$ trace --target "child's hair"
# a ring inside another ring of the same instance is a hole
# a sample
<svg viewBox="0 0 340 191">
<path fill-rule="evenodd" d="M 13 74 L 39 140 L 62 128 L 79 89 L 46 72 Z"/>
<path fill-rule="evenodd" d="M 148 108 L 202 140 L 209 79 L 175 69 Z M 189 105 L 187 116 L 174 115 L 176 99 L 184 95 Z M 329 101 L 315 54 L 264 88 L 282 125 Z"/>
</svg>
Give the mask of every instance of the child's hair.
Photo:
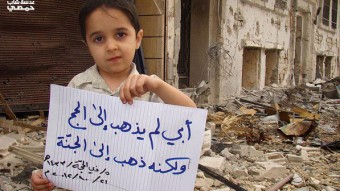
<svg viewBox="0 0 340 191">
<path fill-rule="evenodd" d="M 83 40 L 86 41 L 86 21 L 88 16 L 95 10 L 100 7 L 104 6 L 104 8 L 114 8 L 119 10 L 123 12 L 128 18 L 134 28 L 136 32 L 136 36 L 140 29 L 140 25 L 135 5 L 130 1 L 132 0 L 87 0 L 84 4 L 79 13 L 79 21 L 80 29 L 82 36 Z"/>
</svg>

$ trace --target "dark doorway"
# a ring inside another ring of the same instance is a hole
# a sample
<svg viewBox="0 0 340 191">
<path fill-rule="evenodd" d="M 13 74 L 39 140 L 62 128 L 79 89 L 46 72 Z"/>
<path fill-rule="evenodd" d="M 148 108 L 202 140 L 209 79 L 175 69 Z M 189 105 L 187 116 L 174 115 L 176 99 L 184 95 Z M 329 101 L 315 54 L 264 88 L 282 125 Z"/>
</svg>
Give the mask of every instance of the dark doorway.
<svg viewBox="0 0 340 191">
<path fill-rule="evenodd" d="M 190 42 L 191 10 L 191 0 L 181 0 L 181 27 L 180 46 L 179 59 L 177 67 L 179 78 L 179 88 L 184 88 L 189 86 L 189 82 L 190 60 Z"/>
<path fill-rule="evenodd" d="M 260 64 L 261 56 L 261 49 L 257 48 L 244 48 L 243 51 L 243 59 L 242 78 L 242 87 L 249 90 L 258 90 L 260 87 L 260 80 L 261 62 Z"/>
<path fill-rule="evenodd" d="M 303 21 L 301 16 L 297 16 L 296 19 L 297 24 L 296 25 L 296 32 L 295 51 L 294 70 L 295 84 L 298 85 L 301 83 L 301 76 L 302 70 L 301 72 L 302 66 L 302 50 L 303 52 L 302 45 L 302 38 L 303 30 L 302 25 L 303 27 Z"/>
</svg>

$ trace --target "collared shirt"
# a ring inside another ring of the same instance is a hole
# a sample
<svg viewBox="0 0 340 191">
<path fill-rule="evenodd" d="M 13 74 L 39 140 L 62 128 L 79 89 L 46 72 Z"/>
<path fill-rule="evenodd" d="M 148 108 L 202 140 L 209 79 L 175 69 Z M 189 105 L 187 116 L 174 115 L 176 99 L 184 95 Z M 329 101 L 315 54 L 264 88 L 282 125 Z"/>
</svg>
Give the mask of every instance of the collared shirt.
<svg viewBox="0 0 340 191">
<path fill-rule="evenodd" d="M 69 82 L 68 87 L 71 87 L 79 89 L 88 90 L 90 91 L 108 95 L 115 96 L 119 97 L 119 93 L 120 89 L 125 82 L 124 80 L 115 91 L 112 91 L 107 84 L 100 74 L 97 68 L 97 65 L 93 65 L 93 66 L 89 68 L 85 71 L 77 75 Z M 140 97 L 136 97 L 133 99 L 138 100 L 153 102 L 163 102 L 156 94 L 149 92 L 146 93 Z M 131 63 L 131 70 L 130 74 L 139 74 L 134 63 Z"/>
</svg>

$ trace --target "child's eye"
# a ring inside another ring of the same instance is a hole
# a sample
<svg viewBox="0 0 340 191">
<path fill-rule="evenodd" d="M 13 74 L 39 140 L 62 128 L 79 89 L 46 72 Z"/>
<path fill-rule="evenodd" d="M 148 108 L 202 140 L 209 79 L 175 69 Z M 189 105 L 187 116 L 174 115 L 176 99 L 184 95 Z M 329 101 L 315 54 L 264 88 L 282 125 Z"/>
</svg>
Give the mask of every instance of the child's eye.
<svg viewBox="0 0 340 191">
<path fill-rule="evenodd" d="M 102 36 L 98 36 L 94 38 L 94 42 L 102 42 L 104 38 Z"/>
<path fill-rule="evenodd" d="M 115 35 L 119 38 L 122 38 L 126 36 L 126 33 L 122 32 L 119 32 Z"/>
</svg>

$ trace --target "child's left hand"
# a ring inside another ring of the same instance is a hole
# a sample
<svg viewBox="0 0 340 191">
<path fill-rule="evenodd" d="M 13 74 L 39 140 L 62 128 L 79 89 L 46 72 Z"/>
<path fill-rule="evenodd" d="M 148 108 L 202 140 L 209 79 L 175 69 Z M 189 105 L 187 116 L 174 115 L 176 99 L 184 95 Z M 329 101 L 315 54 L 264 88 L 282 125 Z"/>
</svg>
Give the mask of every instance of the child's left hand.
<svg viewBox="0 0 340 191">
<path fill-rule="evenodd" d="M 159 85 L 161 81 L 159 78 L 142 74 L 130 74 L 123 85 L 120 90 L 120 98 L 123 103 L 127 103 L 131 105 L 133 102 L 133 98 L 136 97 L 140 97 L 144 94 L 150 91 L 153 92 Z"/>
</svg>

